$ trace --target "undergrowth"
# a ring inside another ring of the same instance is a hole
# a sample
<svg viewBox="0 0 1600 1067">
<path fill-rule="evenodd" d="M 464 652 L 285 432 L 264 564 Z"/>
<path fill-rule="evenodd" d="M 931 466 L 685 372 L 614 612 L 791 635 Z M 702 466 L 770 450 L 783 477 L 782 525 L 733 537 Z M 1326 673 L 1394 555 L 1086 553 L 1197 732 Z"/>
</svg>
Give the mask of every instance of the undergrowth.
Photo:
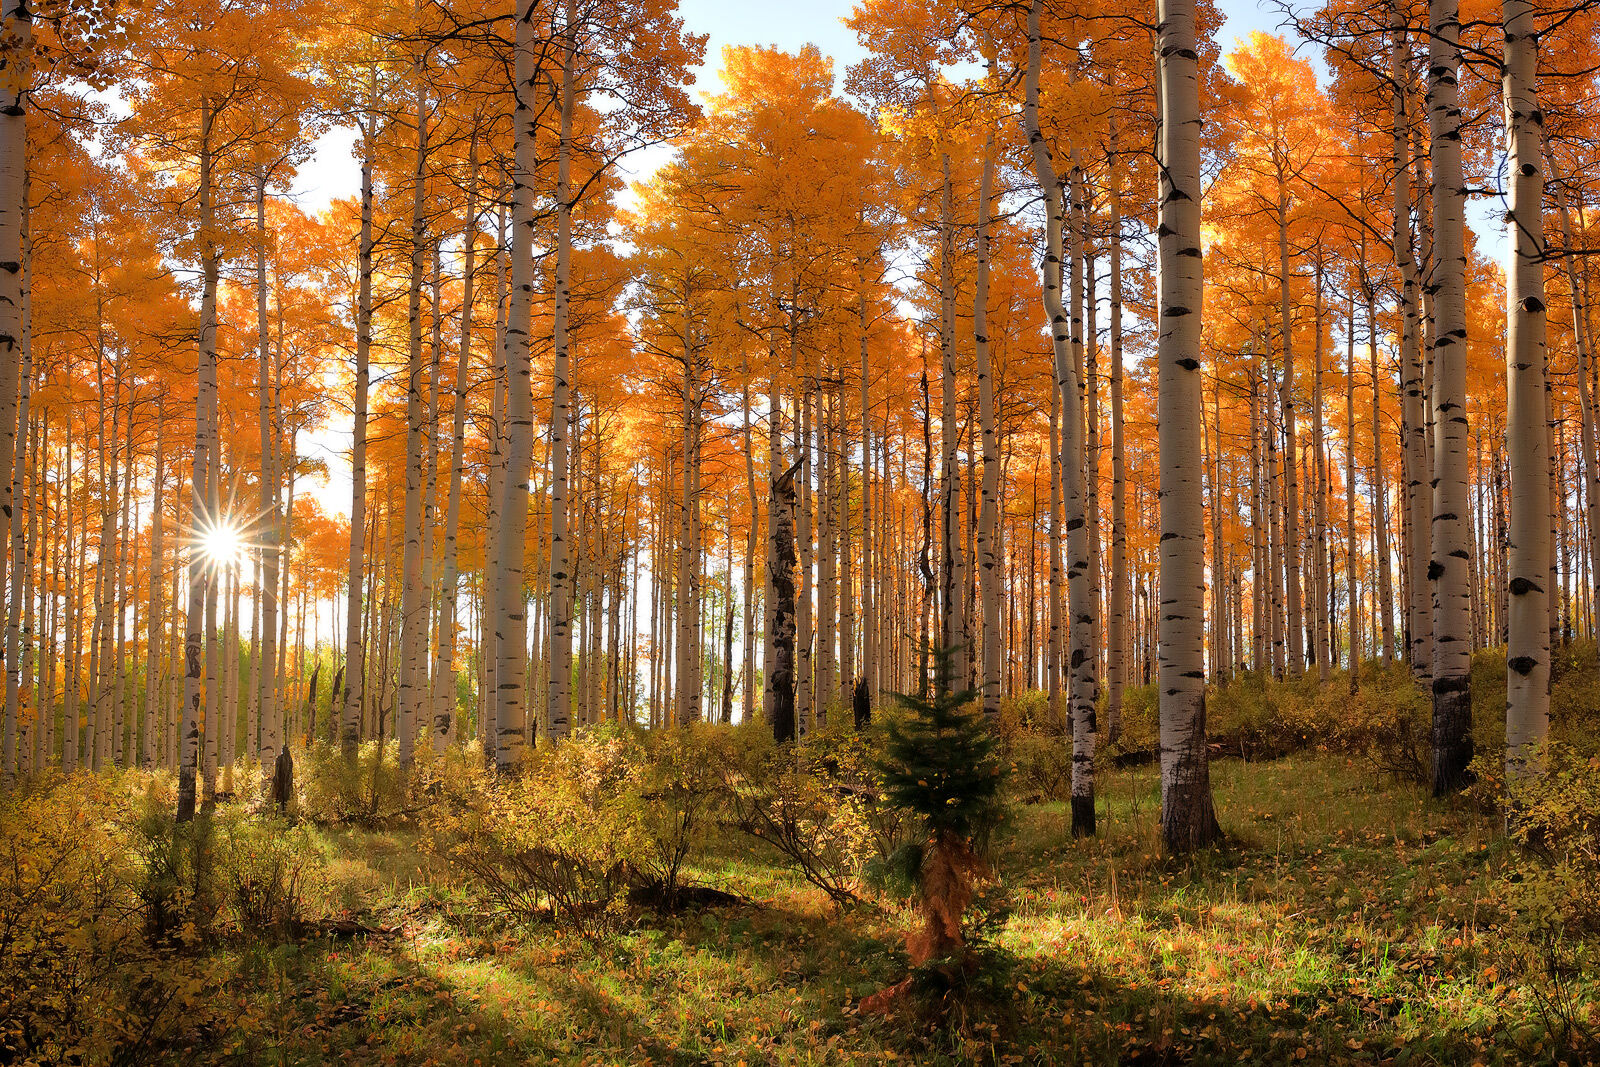
<svg viewBox="0 0 1600 1067">
<path fill-rule="evenodd" d="M 1037 693 L 1006 703 L 1003 725 L 1008 819 L 991 844 L 994 897 L 973 900 L 974 943 L 985 947 L 946 1027 L 863 1011 L 862 1002 L 914 969 L 904 947 L 914 901 L 882 875 L 907 834 L 872 764 L 879 733 L 822 732 L 801 748 L 775 746 L 752 731 L 590 732 L 497 785 L 476 752 L 422 763 L 404 788 L 389 779 L 374 745 L 348 765 L 335 748 L 298 758 L 301 791 L 285 820 L 263 818 L 247 797 L 174 825 L 172 783 L 160 773 L 41 780 L 0 799 L 0 1063 L 867 1063 L 1593 1063 L 1600 936 L 1600 772 L 1590 646 L 1559 657 L 1548 778 L 1507 794 L 1488 757 L 1473 796 L 1441 805 L 1404 769 L 1381 761 L 1375 723 L 1418 725 L 1425 711 L 1401 665 L 1364 674 L 1354 702 L 1346 681 L 1274 683 L 1244 677 L 1211 694 L 1214 758 L 1242 739 L 1245 758 L 1216 758 L 1211 773 L 1228 844 L 1175 864 L 1158 847 L 1158 769 L 1137 757 L 1154 734 L 1149 693 L 1129 690 L 1121 735 L 1098 770 L 1097 837 L 1075 840 L 1059 790 L 1061 735 Z M 544 856 L 552 871 L 522 877 L 523 909 L 486 888 L 483 857 Z M 572 893 L 604 902 L 578 922 L 539 877 L 573 877 L 576 856 L 616 884 Z M 1475 661 L 1477 746 L 1497 751 L 1493 654 Z M 751 830 L 760 819 L 729 804 L 729 789 L 763 806 L 792 843 Z M 673 907 L 631 892 L 642 883 L 681 887 Z"/>
</svg>

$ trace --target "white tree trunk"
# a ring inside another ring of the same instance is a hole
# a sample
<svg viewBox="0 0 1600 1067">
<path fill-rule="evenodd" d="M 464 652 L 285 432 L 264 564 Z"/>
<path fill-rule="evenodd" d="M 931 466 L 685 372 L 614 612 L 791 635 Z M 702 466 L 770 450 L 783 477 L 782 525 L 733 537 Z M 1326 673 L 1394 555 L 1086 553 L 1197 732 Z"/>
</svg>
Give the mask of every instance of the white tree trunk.
<svg viewBox="0 0 1600 1067">
<path fill-rule="evenodd" d="M 261 585 L 259 591 L 261 629 L 254 635 L 258 718 L 257 757 L 260 771 L 270 783 L 279 751 L 288 743 L 280 728 L 273 679 L 276 673 L 277 647 L 279 556 L 277 534 L 279 530 L 277 473 L 274 464 L 275 417 L 270 362 L 267 294 L 265 170 L 258 167 L 256 192 L 257 252 L 258 406 L 260 453 L 260 529 Z"/>
<path fill-rule="evenodd" d="M 1542 208 L 1544 181 L 1542 154 L 1543 122 L 1536 95 L 1537 42 L 1531 0 L 1506 0 L 1502 5 L 1505 41 L 1502 92 L 1505 115 L 1509 200 L 1505 223 L 1512 259 L 1506 282 L 1507 445 L 1511 484 L 1505 762 L 1510 781 L 1534 773 L 1540 765 L 1540 747 L 1547 738 L 1550 706 L 1549 579 L 1552 563 L 1549 525 L 1551 457 L 1547 443 L 1546 321 Z"/>
<path fill-rule="evenodd" d="M 1579 358 L 1578 386 L 1580 405 L 1580 435 L 1584 473 L 1583 477 L 1589 575 L 1588 593 L 1592 610 L 1600 616 L 1600 450 L 1596 443 L 1594 400 L 1590 384 L 1594 355 L 1592 337 L 1585 314 L 1585 305 L 1573 251 L 1573 233 L 1563 183 L 1556 182 L 1555 196 L 1561 226 L 1564 266 L 1572 301 L 1574 338 Z"/>
<path fill-rule="evenodd" d="M 1424 372 L 1420 343 L 1419 286 L 1412 246 L 1410 172 L 1410 121 L 1407 113 L 1409 54 L 1404 18 L 1397 4 L 1392 9 L 1390 78 L 1393 83 L 1392 127 L 1393 147 L 1393 254 L 1400 276 L 1400 361 L 1402 373 L 1403 479 L 1410 537 L 1406 545 L 1408 662 L 1414 678 L 1425 682 L 1431 670 L 1432 617 L 1426 576 L 1429 553 L 1429 509 Z"/>
<path fill-rule="evenodd" d="M 407 372 L 405 496 L 404 500 L 401 603 L 401 650 L 396 728 L 401 771 L 411 766 L 418 727 L 427 694 L 427 633 L 429 613 L 423 574 L 424 468 L 424 429 L 422 309 L 421 290 L 426 248 L 425 184 L 428 147 L 426 90 L 421 59 L 414 70 L 416 143 L 413 171 L 408 297 L 409 338 Z"/>
<path fill-rule="evenodd" d="M 956 421 L 955 320 L 954 244 L 953 237 L 951 161 L 947 152 L 941 157 L 942 177 L 939 207 L 939 267 L 941 378 L 940 441 L 941 452 L 940 503 L 941 528 L 940 601 L 941 612 L 940 647 L 950 651 L 951 676 L 957 688 L 963 687 L 968 673 L 969 651 L 965 646 L 967 626 L 964 616 L 965 588 L 963 557 L 960 547 L 961 519 L 961 475 L 957 460 L 958 438 Z M 802 515 L 802 562 L 805 558 L 806 526 Z M 805 661 L 805 626 L 801 627 L 801 661 Z M 804 617 L 804 600 L 799 608 Z"/>
<path fill-rule="evenodd" d="M 1107 739 L 1114 742 L 1120 733 L 1124 685 L 1126 681 L 1126 641 L 1128 602 L 1128 574 L 1126 552 L 1126 493 L 1123 384 L 1121 189 L 1113 132 L 1113 150 L 1109 188 L 1109 228 L 1110 232 L 1109 291 L 1111 444 L 1112 499 L 1111 532 L 1112 536 L 1107 636 Z"/>
<path fill-rule="evenodd" d="M 530 331 L 534 274 L 532 255 L 535 222 L 533 181 L 537 163 L 536 144 L 538 125 L 535 96 L 534 20 L 537 7 L 531 0 L 517 0 L 514 65 L 515 80 L 514 145 L 512 196 L 511 281 L 503 355 L 507 378 L 506 457 L 495 572 L 490 583 L 495 599 L 494 637 L 496 644 L 495 694 L 496 766 L 504 772 L 521 763 L 525 749 L 526 605 L 523 576 L 532 446 L 532 416 Z"/>
<path fill-rule="evenodd" d="M 1159 243 L 1158 436 L 1160 459 L 1159 711 L 1163 841 L 1170 852 L 1187 853 L 1220 837 L 1213 807 L 1206 750 L 1204 654 L 1204 547 L 1200 391 L 1202 265 L 1199 163 L 1200 114 L 1193 0 L 1158 0 L 1158 79 L 1162 119 L 1159 136 Z"/>
<path fill-rule="evenodd" d="M 1000 546 L 999 529 L 1000 454 L 991 347 L 988 335 L 987 314 L 990 266 L 990 219 L 995 149 L 994 131 L 991 125 L 986 131 L 981 168 L 976 235 L 976 270 L 973 304 L 973 330 L 979 392 L 979 407 L 982 441 L 982 470 L 980 515 L 975 533 L 983 629 L 981 690 L 983 713 L 991 724 L 997 723 L 1000 715 L 1002 650 Z M 992 78 L 994 64 L 989 64 Z"/>
<path fill-rule="evenodd" d="M 11 486 L 7 490 L 11 563 L 6 610 L 5 658 L 5 701 L 3 747 L 3 780 L 10 781 L 18 772 L 17 753 L 20 721 L 22 622 L 25 597 L 24 584 L 26 575 L 24 511 L 26 507 L 26 462 L 12 464 Z M 30 347 L 22 343 L 18 370 L 19 390 L 16 418 L 25 444 L 33 373 Z"/>
<path fill-rule="evenodd" d="M 1429 148 L 1433 174 L 1433 279 L 1435 315 L 1433 408 L 1435 441 L 1431 555 L 1428 578 L 1433 582 L 1434 633 L 1432 746 L 1433 750 L 1433 792 L 1439 797 L 1467 785 L 1473 749 L 1471 734 L 1470 534 L 1468 529 L 1466 376 L 1467 332 L 1465 299 L 1464 188 L 1461 153 L 1458 75 L 1460 55 L 1457 0 L 1430 0 Z"/>
<path fill-rule="evenodd" d="M 1094 834 L 1094 664 L 1088 640 L 1094 606 L 1088 602 L 1088 533 L 1084 511 L 1083 424 L 1080 385 L 1073 349 L 1074 329 L 1061 294 L 1062 246 L 1065 214 L 1060 184 L 1040 125 L 1038 104 L 1041 60 L 1040 14 L 1043 0 L 1033 0 L 1028 19 L 1029 46 L 1023 119 L 1035 173 L 1046 203 L 1046 250 L 1043 267 L 1042 297 L 1051 326 L 1056 386 L 1061 402 L 1062 499 L 1067 537 L 1070 703 L 1073 752 L 1071 798 L 1073 831 L 1082 834 Z"/>
<path fill-rule="evenodd" d="M 216 389 L 216 295 L 219 272 L 219 254 L 210 236 L 213 225 L 210 139 L 215 115 L 209 100 L 202 100 L 199 157 L 198 230 L 202 237 L 202 296 L 199 321 L 195 442 L 191 481 L 190 522 L 194 529 L 204 529 L 211 515 L 209 486 L 213 468 L 215 436 L 210 423 Z M 176 819 L 181 822 L 192 818 L 196 808 L 196 780 L 200 745 L 201 709 L 202 643 L 205 627 L 205 605 L 212 572 L 201 555 L 191 544 L 186 565 L 187 601 L 184 648 L 185 668 L 180 736 L 179 783 Z"/>
<path fill-rule="evenodd" d="M 549 734 L 554 741 L 563 740 L 570 729 L 572 696 L 571 655 L 572 576 L 570 572 L 568 497 L 568 428 L 571 416 L 569 374 L 570 355 L 569 322 L 571 234 L 571 196 L 570 173 L 576 86 L 576 14 L 573 0 L 566 0 L 564 11 L 563 56 L 560 98 L 560 131 L 555 198 L 557 218 L 556 275 L 553 316 L 554 345 L 550 461 L 551 466 L 550 603 L 549 703 L 548 710 Z"/>
<path fill-rule="evenodd" d="M 477 135 L 475 129 L 469 149 L 469 179 L 463 239 L 462 292 L 457 366 L 453 389 L 453 410 L 450 463 L 443 534 L 444 545 L 439 574 L 440 599 L 436 658 L 433 673 L 433 744 L 441 752 L 455 732 L 456 676 L 454 667 L 459 587 L 458 537 L 464 462 L 465 426 L 472 328 L 476 247 L 478 228 L 477 177 Z"/>
<path fill-rule="evenodd" d="M 27 0 L 6 0 L 0 7 L 0 21 L 13 39 L 7 43 L 7 60 L 0 76 L 0 511 L 8 522 L 12 508 L 12 470 L 17 439 L 20 369 L 24 339 L 24 264 L 25 218 L 28 210 L 27 113 L 31 83 L 32 14 Z"/>
<path fill-rule="evenodd" d="M 1287 670 L 1289 677 L 1299 677 L 1305 665 L 1304 628 L 1298 525 L 1297 447 L 1295 418 L 1293 320 L 1291 309 L 1291 266 L 1288 235 L 1289 205 L 1287 186 L 1280 177 L 1278 208 L 1280 327 L 1283 370 L 1278 393 L 1283 422 L 1284 458 L 1283 545 L 1282 549 L 1285 584 L 1284 612 L 1287 637 Z"/>
<path fill-rule="evenodd" d="M 340 738 L 344 757 L 353 763 L 361 737 L 365 688 L 366 655 L 362 635 L 366 515 L 366 461 L 370 347 L 371 343 L 373 250 L 373 173 L 374 131 L 370 112 L 362 127 L 362 146 L 360 206 L 361 215 L 358 254 L 358 289 L 355 326 L 355 374 L 353 404 L 352 482 L 346 596 L 345 670 L 342 720 Z M 375 72 L 370 72 L 368 86 L 369 107 L 375 105 Z"/>
</svg>

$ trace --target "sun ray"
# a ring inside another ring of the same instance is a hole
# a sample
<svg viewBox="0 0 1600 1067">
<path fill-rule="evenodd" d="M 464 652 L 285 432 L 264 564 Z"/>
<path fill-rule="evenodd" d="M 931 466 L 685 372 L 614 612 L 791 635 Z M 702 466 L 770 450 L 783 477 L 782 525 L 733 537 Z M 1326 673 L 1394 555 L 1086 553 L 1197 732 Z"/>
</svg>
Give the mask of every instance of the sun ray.
<svg viewBox="0 0 1600 1067">
<path fill-rule="evenodd" d="M 264 512 L 242 512 L 236 508 L 237 493 L 230 490 L 226 502 L 212 519 L 199 518 L 181 532 L 181 540 L 186 549 L 210 571 L 220 572 L 243 566 L 252 555 L 267 548 L 269 543 L 261 539 L 273 520 Z"/>
</svg>

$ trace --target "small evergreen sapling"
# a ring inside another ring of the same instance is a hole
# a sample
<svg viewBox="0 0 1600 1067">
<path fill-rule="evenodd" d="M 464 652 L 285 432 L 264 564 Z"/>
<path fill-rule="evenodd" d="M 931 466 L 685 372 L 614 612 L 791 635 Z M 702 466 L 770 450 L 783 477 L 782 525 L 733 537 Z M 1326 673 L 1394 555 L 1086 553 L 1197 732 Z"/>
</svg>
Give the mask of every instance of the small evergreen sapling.
<svg viewBox="0 0 1600 1067">
<path fill-rule="evenodd" d="M 882 770 L 888 802 L 917 814 L 924 830 L 920 844 L 907 858 L 917 889 L 922 928 L 908 938 L 908 952 L 915 967 L 941 960 L 952 977 L 967 966 L 967 940 L 962 922 L 979 882 L 988 873 L 983 857 L 989 835 L 1003 816 L 998 739 L 985 723 L 971 690 L 952 691 L 953 649 L 934 650 L 934 668 L 915 695 L 895 695 L 907 714 L 888 723 Z"/>
</svg>

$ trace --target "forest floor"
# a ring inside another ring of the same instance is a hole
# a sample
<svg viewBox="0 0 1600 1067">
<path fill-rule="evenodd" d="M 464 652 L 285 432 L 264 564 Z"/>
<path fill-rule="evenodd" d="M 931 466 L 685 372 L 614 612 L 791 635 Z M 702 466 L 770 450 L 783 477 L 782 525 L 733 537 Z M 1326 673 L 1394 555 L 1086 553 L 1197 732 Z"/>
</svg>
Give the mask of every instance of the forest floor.
<svg viewBox="0 0 1600 1067">
<path fill-rule="evenodd" d="M 751 902 L 646 918 L 590 940 L 562 930 L 509 928 L 468 900 L 451 874 L 406 832 L 319 831 L 330 865 L 322 891 L 330 904 L 385 934 L 235 948 L 229 1026 L 214 1036 L 218 1063 L 590 1064 L 1093 1063 L 1555 1063 L 1537 995 L 1516 978 L 1496 935 L 1515 852 L 1488 816 L 1459 801 L 1445 806 L 1341 756 L 1303 754 L 1269 762 L 1217 761 L 1211 773 L 1228 845 L 1183 865 L 1162 858 L 1156 837 L 1157 777 L 1151 766 L 1106 772 L 1101 783 L 1099 837 L 1074 840 L 1061 804 L 1019 807 L 997 846 L 1010 912 L 996 937 L 1005 963 L 988 995 L 992 1008 L 936 1034 L 903 1019 L 862 1014 L 859 1002 L 906 973 L 900 938 L 907 916 L 870 907 L 841 912 L 779 862 L 730 839 L 696 875 Z"/>
</svg>

